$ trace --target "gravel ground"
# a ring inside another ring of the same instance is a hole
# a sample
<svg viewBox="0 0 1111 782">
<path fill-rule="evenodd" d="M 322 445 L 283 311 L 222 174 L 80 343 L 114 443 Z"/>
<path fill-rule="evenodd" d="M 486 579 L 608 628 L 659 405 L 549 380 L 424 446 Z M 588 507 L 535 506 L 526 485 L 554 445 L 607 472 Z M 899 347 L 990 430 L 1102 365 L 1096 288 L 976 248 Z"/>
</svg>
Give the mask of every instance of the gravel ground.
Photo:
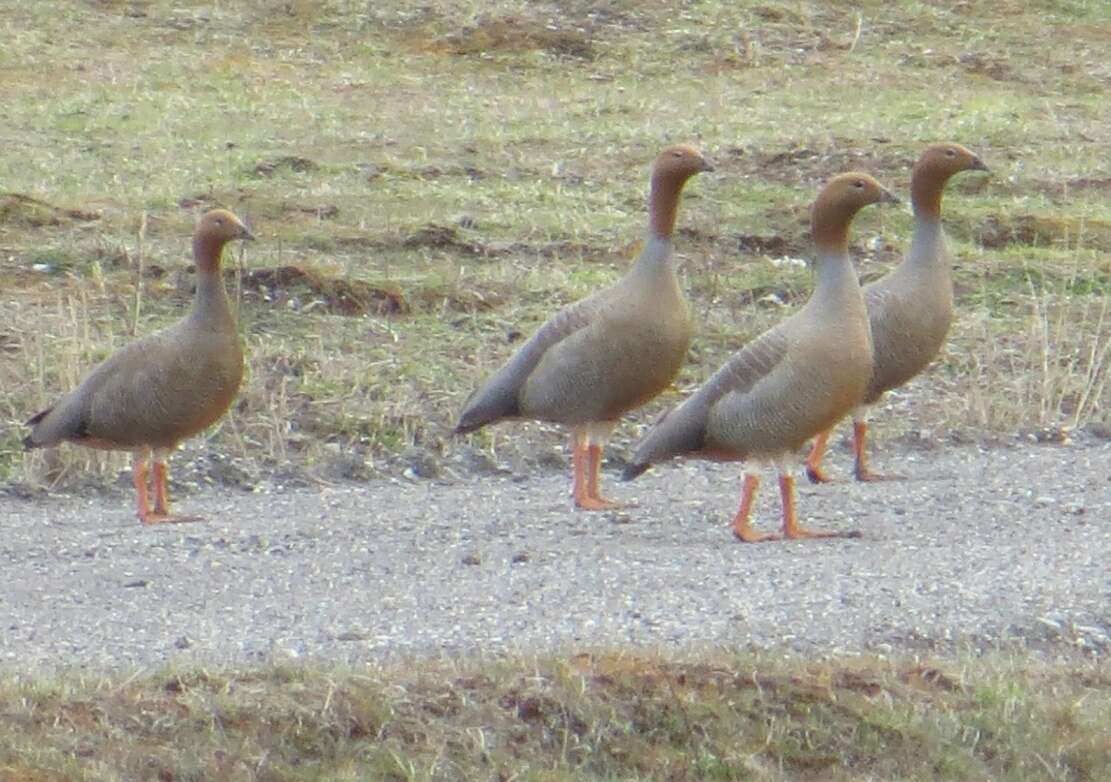
<svg viewBox="0 0 1111 782">
<path fill-rule="evenodd" d="M 0 669 L 49 670 L 59 667 L 98 670 L 195 663 L 244 664 L 295 656 L 349 662 L 398 656 L 541 651 L 631 644 L 658 647 L 713 645 L 786 649 L 810 654 L 865 651 L 884 653 L 1018 644 L 1055 654 L 1067 648 L 1097 655 L 1111 650 L 1111 442 L 879 452 L 875 464 L 915 476 L 910 480 L 866 485 L 844 482 L 817 488 L 800 483 L 799 514 L 810 525 L 863 530 L 863 539 L 742 545 L 733 542 L 728 528 L 739 486 L 737 466 L 686 462 L 658 467 L 633 484 L 617 484 L 613 472 L 604 476 L 610 494 L 640 503 L 626 512 L 591 514 L 571 511 L 565 474 L 554 472 L 438 480 L 384 480 L 309 490 L 205 491 L 182 498 L 180 509 L 207 515 L 208 523 L 145 529 L 132 516 L 131 497 L 122 493 L 23 499 L 0 496 L 0 623 Z M 758 527 L 777 526 L 779 498 L 770 479 L 757 498 Z M 844 453 L 829 457 L 829 469 L 843 476 L 848 467 Z"/>
</svg>

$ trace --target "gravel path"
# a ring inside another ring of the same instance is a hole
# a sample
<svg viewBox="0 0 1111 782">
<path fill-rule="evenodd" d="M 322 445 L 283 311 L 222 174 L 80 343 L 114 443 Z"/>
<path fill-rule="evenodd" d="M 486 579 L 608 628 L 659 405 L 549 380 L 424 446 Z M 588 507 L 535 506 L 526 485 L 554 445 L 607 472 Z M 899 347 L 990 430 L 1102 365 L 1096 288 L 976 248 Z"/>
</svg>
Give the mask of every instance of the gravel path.
<svg viewBox="0 0 1111 782">
<path fill-rule="evenodd" d="M 640 506 L 617 514 L 571 512 L 563 473 L 465 478 L 454 481 L 400 480 L 292 492 L 205 491 L 182 499 L 181 509 L 206 514 L 209 523 L 145 529 L 132 516 L 131 496 L 59 497 L 31 500 L 0 497 L 0 669 L 118 669 L 178 662 L 251 663 L 294 655 L 349 662 L 395 655 L 548 650 L 626 644 L 665 647 L 702 644 L 785 648 L 810 653 L 869 650 L 881 652 L 1019 643 L 1046 650 L 1079 649 L 1096 655 L 1111 650 L 1111 442 L 1065 446 L 1031 445 L 984 450 L 969 447 L 878 453 L 875 464 L 915 475 L 913 480 L 876 484 L 800 485 L 799 514 L 811 525 L 865 531 L 864 539 L 740 545 L 728 533 L 739 484 L 737 466 L 690 463 L 658 467 L 633 484 L 616 484 L 614 474 L 604 476 L 614 496 L 637 499 Z M 778 502 L 773 481 L 766 481 L 757 500 L 758 527 L 777 526 Z M 846 456 L 839 452 L 828 459 L 831 471 L 845 475 Z"/>
</svg>

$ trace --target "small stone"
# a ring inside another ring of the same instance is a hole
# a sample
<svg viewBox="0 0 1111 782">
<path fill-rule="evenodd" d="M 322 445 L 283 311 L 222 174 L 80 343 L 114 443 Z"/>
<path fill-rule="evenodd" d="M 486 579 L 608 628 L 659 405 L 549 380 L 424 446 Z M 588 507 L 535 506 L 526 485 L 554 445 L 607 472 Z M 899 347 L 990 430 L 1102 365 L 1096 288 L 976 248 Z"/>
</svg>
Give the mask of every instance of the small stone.
<svg viewBox="0 0 1111 782">
<path fill-rule="evenodd" d="M 1062 628 L 1061 622 L 1050 617 L 1039 617 L 1038 621 L 1049 628 L 1059 633 Z"/>
<path fill-rule="evenodd" d="M 403 457 L 408 464 L 403 473 L 406 478 L 413 480 L 417 478 L 428 479 L 439 477 L 441 470 L 439 458 L 429 450 L 414 447 L 407 450 Z"/>
</svg>

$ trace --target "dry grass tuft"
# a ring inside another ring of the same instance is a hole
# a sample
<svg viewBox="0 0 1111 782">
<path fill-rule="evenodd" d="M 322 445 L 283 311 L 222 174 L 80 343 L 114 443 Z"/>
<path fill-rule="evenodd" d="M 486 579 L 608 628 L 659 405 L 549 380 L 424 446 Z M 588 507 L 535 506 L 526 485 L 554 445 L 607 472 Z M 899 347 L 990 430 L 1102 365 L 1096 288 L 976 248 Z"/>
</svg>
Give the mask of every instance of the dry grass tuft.
<svg viewBox="0 0 1111 782">
<path fill-rule="evenodd" d="M 864 659 L 815 662 L 722 654 L 684 661 L 622 653 L 461 665 L 437 663 L 363 671 L 279 666 L 248 673 L 190 669 L 121 679 L 64 676 L 51 682 L 13 676 L 0 681 L 0 764 L 7 778 L 215 778 L 534 779 L 931 779 L 1096 780 L 1111 770 L 1107 741 L 1111 682 L 1105 670 L 1085 663 L 1048 668 L 1032 661 L 1004 658 L 943 664 L 893 663 Z"/>
<path fill-rule="evenodd" d="M 994 430 L 1023 429 L 1050 429 L 1077 430 L 1089 421 L 1106 421 L 1111 412 L 1107 378 L 1111 375 L 1111 341 L 1106 337 L 1111 318 L 1110 277 L 1094 262 L 1087 266 L 1077 262 L 1065 277 L 1048 276 L 1038 270 L 1026 269 L 1024 276 L 1028 293 L 1023 302 L 1026 313 L 1019 312 L 1001 324 L 989 308 L 972 313 L 972 336 L 979 335 L 979 349 L 968 349 L 969 394 L 967 412 L 974 425 Z M 1093 296 L 1089 293 L 1094 290 L 1103 293 Z"/>
</svg>

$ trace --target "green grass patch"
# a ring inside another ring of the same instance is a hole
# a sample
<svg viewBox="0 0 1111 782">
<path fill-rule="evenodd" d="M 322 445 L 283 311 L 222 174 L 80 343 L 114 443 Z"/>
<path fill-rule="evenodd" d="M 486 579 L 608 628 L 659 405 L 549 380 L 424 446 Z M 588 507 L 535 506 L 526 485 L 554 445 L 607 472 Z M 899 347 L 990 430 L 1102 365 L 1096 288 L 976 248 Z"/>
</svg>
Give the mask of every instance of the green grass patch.
<svg viewBox="0 0 1111 782">
<path fill-rule="evenodd" d="M 173 669 L 154 674 L 115 677 L 69 674 L 47 679 L 13 674 L 0 677 L 0 768 L 7 779 L 199 779 L 203 778 L 435 780 L 439 779 L 942 780 L 1102 780 L 1111 770 L 1111 683 L 1105 666 L 1078 661 L 1048 665 L 1029 658 L 999 657 L 927 663 L 856 658 L 818 662 L 764 655 L 722 653 L 681 659 L 629 653 L 601 653 L 559 657 L 464 663 L 438 662 L 351 669 L 283 665 L 244 673 L 212 669 Z"/>
<path fill-rule="evenodd" d="M 325 444 L 348 443 L 369 463 L 417 446 L 438 460 L 454 451 L 448 432 L 464 397 L 553 309 L 612 281 L 629 265 L 643 231 L 647 164 L 665 142 L 699 140 L 719 169 L 690 183 L 679 221 L 684 280 L 701 331 L 678 387 L 697 385 L 740 343 L 798 307 L 811 286 L 807 270 L 782 259 L 809 257 L 807 207 L 824 178 L 861 167 L 905 194 L 910 166 L 926 142 L 953 138 L 980 152 L 993 174 L 955 179 L 944 205 L 957 261 L 958 315 L 945 356 L 911 391 L 923 397 L 923 420 L 875 418 L 881 436 L 905 429 L 1075 427 L 1107 420 L 1111 217 L 1106 111 L 1108 6 L 1100 2 L 922 4 L 906 2 L 633 3 L 626 0 L 412 4 L 250 0 L 236 4 L 56 1 L 13 5 L 1 18 L 5 137 L 0 153 L 0 294 L 15 316 L 0 327 L 3 434 L 0 438 L 0 478 L 65 480 L 88 469 L 115 470 L 118 459 L 67 448 L 50 457 L 19 452 L 18 424 L 74 383 L 97 355 L 182 314 L 189 298 L 189 234 L 197 211 L 222 204 L 251 219 L 261 240 L 244 252 L 241 312 L 251 371 L 232 423 L 210 433 L 211 447 L 262 464 L 312 471 L 329 460 Z M 911 222 L 906 211 L 874 209 L 854 225 L 854 253 L 867 280 L 890 268 L 910 241 Z M 475 442 L 504 451 L 550 448 L 552 433 L 503 427 Z M 656 417 L 669 398 L 631 416 L 619 439 Z M 282 355 L 307 369 L 288 375 Z M 996 392 L 1026 383 L 1023 395 Z"/>
</svg>

